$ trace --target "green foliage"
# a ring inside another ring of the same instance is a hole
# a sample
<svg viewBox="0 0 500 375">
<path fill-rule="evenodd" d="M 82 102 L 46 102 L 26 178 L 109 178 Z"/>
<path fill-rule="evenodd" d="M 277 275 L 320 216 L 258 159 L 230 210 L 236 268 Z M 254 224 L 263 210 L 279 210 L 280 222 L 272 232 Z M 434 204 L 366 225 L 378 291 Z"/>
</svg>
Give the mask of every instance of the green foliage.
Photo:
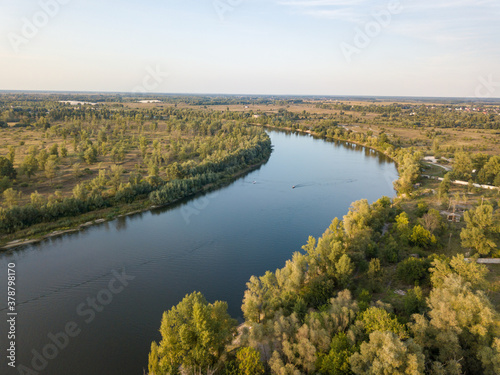
<svg viewBox="0 0 500 375">
<path fill-rule="evenodd" d="M 362 289 L 357 297 L 357 298 L 359 309 L 362 312 L 369 308 L 370 307 L 370 303 L 372 300 L 372 295 L 370 291 L 366 289 Z"/>
<path fill-rule="evenodd" d="M 355 353 L 350 360 L 352 371 L 356 374 L 363 375 L 367 374 L 376 375 L 419 375 L 424 374 L 425 360 L 421 347 L 415 343 L 410 339 L 403 341 L 393 333 L 388 331 L 384 332 L 376 331 L 371 333 L 369 342 L 362 342 L 360 349 L 360 353 Z"/>
<path fill-rule="evenodd" d="M 236 355 L 237 362 L 240 375 L 255 375 L 264 374 L 264 366 L 260 358 L 260 353 L 252 347 L 244 347 L 239 349 Z"/>
<path fill-rule="evenodd" d="M 427 259 L 425 259 L 410 257 L 399 263 L 397 269 L 397 275 L 399 279 L 409 284 L 419 283 L 420 284 L 426 283 L 429 277 L 430 273 L 429 274 L 430 261 Z"/>
<path fill-rule="evenodd" d="M 9 208 L 15 207 L 18 203 L 21 197 L 21 193 L 16 191 L 12 188 L 8 188 L 3 192 L 3 196 L 5 203 L 5 205 Z"/>
<path fill-rule="evenodd" d="M 57 156 L 53 154 L 51 155 L 50 155 L 45 164 L 45 174 L 48 179 L 52 182 L 53 179 L 56 175 L 56 170 L 58 163 L 58 156 Z"/>
<path fill-rule="evenodd" d="M 464 218 L 467 226 L 461 231 L 460 236 L 462 240 L 462 246 L 474 249 L 481 255 L 489 255 L 497 249 L 497 241 L 499 240 L 500 226 L 500 221 L 493 216 L 493 207 L 489 205 L 482 205 L 464 213 Z"/>
<path fill-rule="evenodd" d="M 16 178 L 17 174 L 12 163 L 12 161 L 4 157 L 0 157 L 0 177 L 7 177 L 12 180 Z"/>
<path fill-rule="evenodd" d="M 2 193 L 6 190 L 12 187 L 12 182 L 9 177 L 5 176 L 5 177 L 0 178 L 0 193 Z"/>
<path fill-rule="evenodd" d="M 418 224 L 413 227 L 412 233 L 410 237 L 410 242 L 415 245 L 425 249 L 429 248 L 437 243 L 436 237 L 432 234 L 431 234 L 429 230 L 425 229 L 422 225 Z"/>
<path fill-rule="evenodd" d="M 452 174 L 455 179 L 465 180 L 465 181 L 469 180 L 472 176 L 472 172 L 474 168 L 472 160 L 470 154 L 461 151 L 455 153 L 453 168 Z"/>
<path fill-rule="evenodd" d="M 89 164 L 94 164 L 96 161 L 97 163 L 97 157 L 98 153 L 96 148 L 92 145 L 91 145 L 87 147 L 83 154 L 83 158 L 86 163 Z"/>
<path fill-rule="evenodd" d="M 423 227 L 427 230 L 432 234 L 440 234 L 445 230 L 445 225 L 442 217 L 440 213 L 435 209 L 431 208 L 424 214 L 420 220 L 419 220 Z"/>
<path fill-rule="evenodd" d="M 225 351 L 225 346 L 231 341 L 235 328 L 236 323 L 227 313 L 227 303 L 218 301 L 210 305 L 200 293 L 193 293 L 188 295 L 176 306 L 164 313 L 160 330 L 162 338 L 158 346 L 152 345 L 148 367 L 150 372 L 156 375 L 167 374 L 178 374 L 181 366 L 186 371 L 200 370 L 204 372 L 211 369 L 215 369 Z"/>
<path fill-rule="evenodd" d="M 480 168 L 475 168 L 479 170 L 479 172 L 477 175 L 477 179 L 479 183 L 486 184 L 493 184 L 498 187 L 497 180 L 500 175 L 500 156 L 496 155 L 490 157 L 485 164 Z"/>
<path fill-rule="evenodd" d="M 324 307 L 320 312 L 312 311 L 307 314 L 302 323 L 295 314 L 287 316 L 277 313 L 272 320 L 253 326 L 250 335 L 255 337 L 257 332 L 267 332 L 266 339 L 274 343 L 275 349 L 269 362 L 272 373 L 283 374 L 317 373 L 317 367 L 322 365 L 322 356 L 330 352 L 332 340 L 334 336 L 345 331 L 354 321 L 358 310 L 356 302 L 352 300 L 351 293 L 347 290 L 339 293 L 337 298 L 331 299 L 330 304 Z M 334 345 L 343 344 L 340 338 L 340 344 L 337 340 L 333 340 Z M 259 340 L 265 339 L 260 335 Z"/>
<path fill-rule="evenodd" d="M 463 373 L 478 374 L 482 373 L 491 374 L 497 374 L 500 370 L 500 363 L 498 359 L 498 339 L 500 335 L 498 314 L 482 291 L 475 291 L 471 288 L 471 284 L 463 280 L 459 275 L 452 273 L 445 277 L 440 286 L 433 289 L 427 301 L 429 312 L 424 315 L 414 315 L 411 328 L 415 341 L 422 347 L 433 372 L 439 371 L 444 374 Z"/>
<path fill-rule="evenodd" d="M 27 178 L 31 178 L 31 176 L 35 174 L 39 167 L 38 162 L 34 154 L 28 154 L 24 159 L 22 164 L 21 167 L 22 171 L 29 177 Z"/>
<path fill-rule="evenodd" d="M 41 149 L 38 153 L 37 159 L 38 157 L 38 169 L 42 170 L 42 172 L 45 168 L 45 165 L 49 157 L 49 155 L 45 149 Z"/>
<path fill-rule="evenodd" d="M 389 313 L 385 310 L 381 308 L 375 307 L 371 307 L 366 310 L 360 314 L 358 320 L 362 322 L 364 329 L 367 334 L 377 331 L 383 331 L 381 332 L 389 331 L 397 335 L 401 339 L 405 339 L 409 337 L 404 326 L 400 323 L 394 315 Z"/>
<path fill-rule="evenodd" d="M 401 246 L 395 239 L 392 235 L 388 235 L 385 239 L 382 246 L 380 250 L 380 255 L 383 260 L 388 263 L 398 263 L 400 256 L 400 248 Z"/>
<path fill-rule="evenodd" d="M 67 150 L 66 146 L 63 145 L 61 148 L 61 157 L 66 158 L 68 155 L 68 148 Z"/>
<path fill-rule="evenodd" d="M 417 204 L 417 209 L 416 213 L 418 217 L 421 217 L 428 212 L 429 208 L 427 203 L 423 202 L 421 202 Z"/>
<path fill-rule="evenodd" d="M 352 373 L 349 360 L 351 356 L 355 351 L 354 347 L 351 344 L 346 334 L 342 332 L 333 337 L 330 347 L 330 351 L 326 354 L 320 354 L 318 358 L 318 362 L 317 366 L 319 373 L 327 375 L 351 375 Z"/>
<path fill-rule="evenodd" d="M 36 191 L 30 195 L 30 199 L 31 203 L 34 207 L 41 207 L 47 204 L 47 200 L 40 194 Z"/>
<path fill-rule="evenodd" d="M 395 229 L 396 233 L 400 239 L 404 242 L 408 241 L 411 234 L 409 215 L 405 212 L 402 212 L 396 217 L 395 222 Z"/>
<path fill-rule="evenodd" d="M 398 163 L 399 179 L 394 183 L 394 187 L 399 195 L 408 195 L 412 193 L 416 182 L 420 174 L 420 167 L 421 169 L 420 161 L 423 157 L 422 152 L 414 152 L 410 149 L 401 149 L 396 157 Z"/>
<path fill-rule="evenodd" d="M 37 127 L 45 130 L 50 128 L 50 124 L 46 117 L 41 117 L 36 121 L 35 126 Z"/>
<path fill-rule="evenodd" d="M 380 260 L 377 258 L 373 258 L 369 263 L 367 274 L 368 284 L 372 291 L 379 291 L 382 285 L 384 273 L 383 269 L 382 269 Z"/>
<path fill-rule="evenodd" d="M 343 288 L 347 287 L 348 284 L 351 278 L 351 276 L 354 271 L 354 265 L 350 258 L 347 254 L 343 254 L 338 261 L 335 266 L 336 270 L 336 274 L 335 275 L 338 281 L 339 286 Z"/>
<path fill-rule="evenodd" d="M 407 317 L 411 316 L 412 314 L 421 313 L 426 309 L 426 303 L 425 298 L 422 290 L 419 285 L 411 289 L 409 289 L 404 297 L 404 310 Z"/>
<path fill-rule="evenodd" d="M 49 149 L 49 154 L 52 155 L 56 155 L 54 156 L 59 157 L 59 147 L 57 143 L 54 143 Z"/>
<path fill-rule="evenodd" d="M 14 146 L 9 146 L 8 149 L 9 150 L 8 155 L 7 157 L 9 161 L 13 164 L 15 159 L 16 150 Z"/>
<path fill-rule="evenodd" d="M 445 175 L 439 186 L 438 191 L 438 196 L 440 199 L 444 199 L 448 198 L 448 196 L 451 186 L 451 176 L 450 172 L 449 172 L 445 174 Z"/>
<path fill-rule="evenodd" d="M 469 283 L 471 288 L 475 290 L 480 289 L 484 289 L 489 285 L 486 279 L 488 272 L 488 268 L 484 265 L 476 263 L 473 259 L 466 261 L 462 254 L 458 254 L 451 259 L 445 258 L 437 258 L 432 261 L 432 266 L 429 270 L 431 273 L 431 282 L 435 289 L 443 285 L 444 281 L 449 275 L 454 274 L 460 276 L 462 280 Z"/>
</svg>

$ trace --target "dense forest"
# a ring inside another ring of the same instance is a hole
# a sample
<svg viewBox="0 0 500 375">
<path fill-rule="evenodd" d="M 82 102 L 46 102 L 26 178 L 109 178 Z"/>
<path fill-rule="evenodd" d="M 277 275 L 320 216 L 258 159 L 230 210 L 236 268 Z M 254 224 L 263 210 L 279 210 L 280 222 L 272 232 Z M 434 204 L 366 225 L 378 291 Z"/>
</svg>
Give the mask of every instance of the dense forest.
<svg viewBox="0 0 500 375">
<path fill-rule="evenodd" d="M 370 205 L 366 200 L 355 202 L 343 220 L 335 219 L 319 239 L 310 237 L 302 252 L 296 252 L 283 268 L 249 280 L 242 305 L 245 321 L 235 341 L 235 324 L 226 313 L 227 305 L 221 302 L 210 304 L 198 293 L 187 296 L 181 303 L 163 316 L 161 327 L 162 342 L 153 343 L 149 361 L 149 374 L 202 373 L 255 374 L 267 372 L 278 374 L 498 374 L 500 370 L 500 316 L 487 295 L 494 289 L 488 279 L 486 266 L 465 259 L 463 253 L 448 257 L 441 252 L 446 245 L 447 224 L 436 209 L 421 206 L 409 215 L 403 208 L 405 204 L 395 204 L 385 197 Z M 494 200 L 471 210 L 466 219 L 467 223 L 461 234 L 463 246 L 471 250 L 473 261 L 482 251 L 483 246 L 493 245 L 489 251 L 495 251 L 499 240 L 500 224 L 499 211 Z M 483 232 L 482 236 L 477 233 L 479 227 Z"/>
</svg>

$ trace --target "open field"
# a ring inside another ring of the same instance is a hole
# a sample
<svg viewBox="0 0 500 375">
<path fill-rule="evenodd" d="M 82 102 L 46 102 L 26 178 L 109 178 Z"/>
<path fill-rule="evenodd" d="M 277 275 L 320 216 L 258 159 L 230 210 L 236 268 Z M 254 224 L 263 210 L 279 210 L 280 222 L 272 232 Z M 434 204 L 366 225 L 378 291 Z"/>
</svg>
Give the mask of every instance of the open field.
<svg viewBox="0 0 500 375">
<path fill-rule="evenodd" d="M 70 196 L 74 187 L 81 183 L 87 183 L 96 177 L 101 169 L 109 170 L 113 164 L 123 167 L 123 173 L 120 181 L 125 184 L 135 171 L 147 175 L 147 165 L 142 158 L 138 145 L 130 145 L 124 155 L 123 160 L 115 161 L 110 154 L 100 155 L 97 162 L 90 164 L 82 160 L 81 153 L 78 149 L 75 150 L 73 142 L 67 137 L 35 128 L 0 128 L 0 155 L 7 155 L 9 146 L 15 145 L 15 151 L 14 168 L 21 170 L 23 161 L 29 153 L 30 147 L 34 146 L 40 149 L 49 149 L 53 146 L 66 147 L 68 151 L 68 156 L 59 158 L 56 174 L 52 179 L 48 179 L 42 170 L 30 177 L 20 174 L 15 186 L 22 194 L 20 203 L 26 203 L 30 201 L 30 195 L 36 191 L 41 194 L 46 195 L 59 191 L 62 196 Z M 172 139 L 189 141 L 191 137 L 181 135 L 179 131 L 167 132 L 163 123 L 159 124 L 157 132 L 147 130 L 150 123 L 145 123 L 145 130 L 140 130 L 138 126 L 130 128 L 127 132 L 127 136 L 131 139 L 137 138 L 141 135 L 147 139 L 149 145 L 156 139 L 166 144 Z M 161 170 L 160 175 L 165 177 L 165 170 Z M 63 125 L 62 123 L 55 123 L 54 126 Z"/>
<path fill-rule="evenodd" d="M 192 108 L 217 112 L 234 112 L 258 114 L 276 115 L 284 111 L 299 115 L 306 113 L 312 118 L 299 119 L 298 124 L 302 123 L 306 126 L 322 118 L 333 118 L 341 125 L 354 132 L 379 134 L 383 132 L 397 140 L 404 146 L 417 146 L 427 153 L 432 153 L 433 142 L 438 142 L 443 154 L 452 154 L 452 149 L 462 148 L 467 151 L 485 153 L 491 155 L 500 154 L 500 129 L 484 129 L 433 127 L 422 126 L 392 125 L 380 123 L 380 115 L 376 113 L 363 113 L 346 110 L 323 108 L 320 104 L 329 102 L 323 101 L 305 101 L 305 103 L 280 105 L 276 103 L 270 104 L 262 104 L 194 105 L 183 103 L 176 104 L 178 108 Z M 358 106 L 366 106 L 373 104 L 380 106 L 387 106 L 395 104 L 412 106 L 416 107 L 421 106 L 423 102 L 413 101 L 406 102 L 380 101 L 342 101 L 332 100 L 332 104 L 338 104 Z M 125 107 L 138 109 L 145 108 L 167 108 L 175 105 L 170 103 L 125 103 Z M 424 103 L 428 107 L 444 106 L 437 103 Z M 498 106 L 489 105 L 490 110 L 497 110 Z M 469 106 L 471 103 L 463 103 L 456 106 Z"/>
</svg>

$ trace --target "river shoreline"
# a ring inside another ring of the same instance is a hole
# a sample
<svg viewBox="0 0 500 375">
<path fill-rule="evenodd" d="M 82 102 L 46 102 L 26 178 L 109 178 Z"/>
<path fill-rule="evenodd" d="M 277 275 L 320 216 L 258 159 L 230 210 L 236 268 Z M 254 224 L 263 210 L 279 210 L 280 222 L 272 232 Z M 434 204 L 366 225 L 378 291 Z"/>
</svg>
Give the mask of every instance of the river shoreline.
<svg viewBox="0 0 500 375">
<path fill-rule="evenodd" d="M 184 200 L 189 199 L 199 194 L 207 193 L 231 184 L 243 175 L 245 175 L 259 168 L 270 159 L 266 158 L 259 163 L 251 165 L 216 183 L 208 184 L 204 186 L 199 190 L 194 193 L 163 205 L 147 205 L 147 207 L 143 207 L 149 200 L 148 198 L 136 201 L 128 205 L 119 205 L 81 215 L 74 218 L 72 226 L 57 226 L 57 222 L 38 224 L 45 226 L 55 224 L 54 230 L 49 233 L 41 233 L 28 238 L 24 234 L 17 235 L 14 233 L 10 241 L 5 243 L 0 246 L 0 252 L 4 252 L 22 246 L 38 243 L 44 240 L 66 234 L 78 232 L 89 227 L 112 221 L 118 218 L 123 217 L 130 216 L 160 208 L 164 208 L 175 205 Z M 116 215 L 113 212 L 119 211 L 128 206 L 133 206 L 131 211 L 126 210 Z M 92 220 L 81 220 L 87 217 L 92 217 Z M 22 231 L 27 231 L 33 228 L 27 228 Z M 113 217 L 109 218 L 110 214 Z"/>
<path fill-rule="evenodd" d="M 188 199 L 198 194 L 209 192 L 227 185 L 233 182 L 242 175 L 250 172 L 266 163 L 270 159 L 268 158 L 259 163 L 248 167 L 223 180 L 219 183 L 206 185 L 195 193 L 164 205 L 151 205 L 144 206 L 148 199 L 139 200 L 129 205 L 132 207 L 130 211 L 119 212 L 127 205 L 119 205 L 81 215 L 73 219 L 71 225 L 57 226 L 50 228 L 51 232 L 47 233 L 42 230 L 40 234 L 36 234 L 29 237 L 21 233 L 24 231 L 28 231 L 32 228 L 25 229 L 21 231 L 20 235 L 13 235 L 7 243 L 0 239 L 0 252 L 9 250 L 15 248 L 40 242 L 46 239 L 80 231 L 89 227 L 111 221 L 117 218 L 150 211 L 154 209 L 172 206 L 185 199 Z M 394 158 L 383 151 L 376 148 L 357 141 L 347 140 L 329 136 L 324 136 L 309 130 L 294 129 L 286 127 L 280 127 L 269 125 L 252 124 L 251 125 L 280 131 L 304 134 L 307 134 L 325 140 L 333 140 L 355 144 L 380 153 L 392 160 L 398 169 L 398 163 Z M 36 224 L 43 226 L 49 226 L 54 223 L 50 223 Z M 113 215 L 117 210 L 119 214 Z M 86 217 L 91 219 L 81 220 Z M 111 215 L 112 217 L 107 219 Z"/>
<path fill-rule="evenodd" d="M 294 133 L 308 134 L 323 140 L 334 140 L 348 143 L 352 143 L 375 151 L 380 153 L 384 155 L 390 159 L 394 162 L 398 169 L 398 163 L 396 159 L 382 150 L 378 149 L 375 147 L 362 143 L 358 141 L 348 140 L 330 136 L 324 136 L 309 130 L 294 129 L 287 127 L 280 127 L 269 125 L 264 125 L 252 123 L 251 125 L 256 126 L 277 130 L 286 131 Z"/>
<path fill-rule="evenodd" d="M 39 353 L 49 342 L 46 334 L 60 331 L 68 321 L 75 321 L 83 332 L 54 360 L 49 363 L 51 373 L 72 373 L 76 375 L 99 373 L 118 375 L 129 372 L 141 373 L 151 346 L 151 341 L 160 339 L 158 331 L 162 314 L 194 290 L 199 291 L 210 301 L 227 301 L 229 314 L 236 319 L 242 318 L 241 303 L 246 284 L 252 275 L 260 275 L 283 266 L 311 235 L 318 238 L 334 217 L 345 215 L 351 203 L 362 198 L 374 202 L 382 196 L 392 196 L 394 192 L 391 181 L 398 177 L 394 163 L 379 154 L 375 155 L 360 147 L 346 146 L 343 142 L 333 143 L 301 134 L 268 129 L 274 150 L 268 162 L 224 188 L 205 195 L 201 194 L 176 204 L 97 225 L 85 227 L 78 231 L 1 253 L 3 261 L 15 263 L 20 276 L 20 312 L 24 321 L 17 341 L 20 347 L 35 348 Z M 96 317 L 89 325 L 76 309 L 89 298 L 102 298 L 114 274 L 113 270 L 135 278 L 100 312 L 95 311 Z M 33 354 L 29 350 L 19 352 L 19 363 L 30 363 Z M 116 356 L 105 355 L 109 340 L 116 342 Z M 134 208 L 129 205 L 124 208 L 130 213 Z M 148 206 L 140 207 L 141 211 L 152 206 L 152 201 Z"/>
</svg>

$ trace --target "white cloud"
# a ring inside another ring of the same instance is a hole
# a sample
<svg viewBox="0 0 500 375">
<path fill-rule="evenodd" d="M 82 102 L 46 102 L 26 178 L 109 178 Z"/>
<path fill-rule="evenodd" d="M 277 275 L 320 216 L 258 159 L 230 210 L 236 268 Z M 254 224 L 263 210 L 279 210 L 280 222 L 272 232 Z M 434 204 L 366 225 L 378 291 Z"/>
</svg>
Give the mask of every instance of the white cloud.
<svg viewBox="0 0 500 375">
<path fill-rule="evenodd" d="M 398 0 L 403 10 L 401 14 L 394 15 L 392 24 L 387 28 L 386 32 L 395 36 L 416 39 L 439 44 L 444 43 L 466 43 L 470 41 L 484 42 L 485 38 L 489 44 L 500 37 L 500 28 L 498 20 L 500 19 L 500 2 L 496 0 L 420 0 L 416 1 L 404 0 Z M 371 20 L 371 14 L 375 11 L 386 8 L 396 0 L 275 0 L 278 4 L 292 8 L 295 12 L 320 19 L 340 21 L 353 24 L 353 27 Z"/>
</svg>

